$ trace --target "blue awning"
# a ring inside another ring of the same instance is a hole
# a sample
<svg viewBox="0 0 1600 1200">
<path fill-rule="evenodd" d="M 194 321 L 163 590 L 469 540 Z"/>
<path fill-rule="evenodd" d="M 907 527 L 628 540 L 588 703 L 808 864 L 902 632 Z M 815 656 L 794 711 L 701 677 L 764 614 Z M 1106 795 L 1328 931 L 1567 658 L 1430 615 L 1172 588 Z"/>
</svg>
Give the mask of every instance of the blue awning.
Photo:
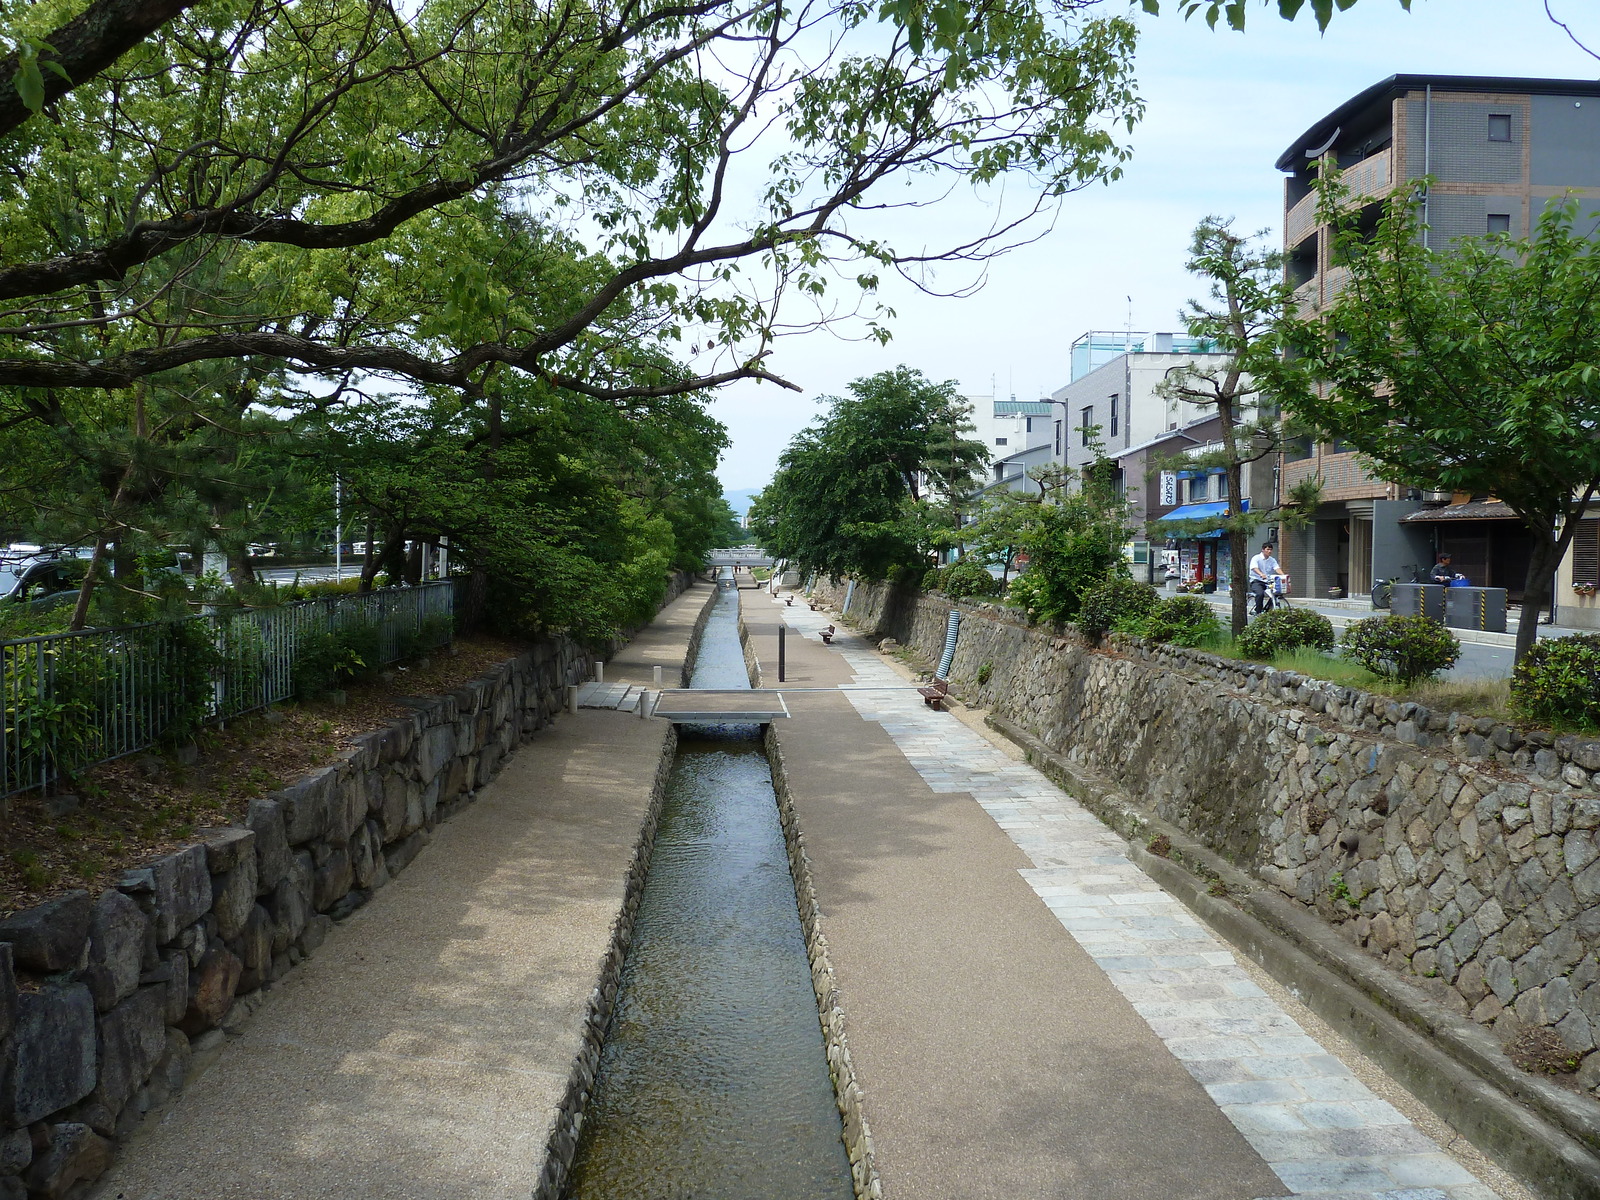
<svg viewBox="0 0 1600 1200">
<path fill-rule="evenodd" d="M 1157 519 L 1157 523 L 1172 520 L 1194 519 L 1219 516 L 1227 512 L 1229 506 L 1226 501 L 1205 503 L 1193 503 L 1176 508 Z"/>
<path fill-rule="evenodd" d="M 1154 527 L 1169 521 L 1206 518 L 1222 516 L 1230 510 L 1226 501 L 1204 503 L 1194 503 L 1178 507 L 1151 522 Z M 1178 535 L 1189 538 L 1219 538 L 1225 535 L 1225 530 L 1218 529 L 1198 534 Z M 1248 497 L 1243 500 L 1243 511 L 1249 511 L 1250 501 Z"/>
</svg>

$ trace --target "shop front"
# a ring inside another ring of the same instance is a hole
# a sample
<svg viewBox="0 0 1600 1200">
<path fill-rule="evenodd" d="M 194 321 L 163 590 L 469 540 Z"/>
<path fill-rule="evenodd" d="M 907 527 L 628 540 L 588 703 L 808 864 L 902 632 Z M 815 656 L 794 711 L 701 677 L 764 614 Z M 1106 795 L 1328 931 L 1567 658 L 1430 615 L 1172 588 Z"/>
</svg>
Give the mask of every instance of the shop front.
<svg viewBox="0 0 1600 1200">
<path fill-rule="evenodd" d="M 1231 588 L 1232 565 L 1225 529 L 1191 532 L 1193 525 L 1174 527 L 1175 522 L 1191 522 L 1229 516 L 1227 502 L 1187 504 L 1171 510 L 1151 524 L 1153 529 L 1167 531 L 1166 548 L 1176 551 L 1179 574 L 1177 583 L 1187 590 L 1227 592 Z M 1243 502 L 1248 512 L 1250 502 L 1248 498 Z"/>
</svg>

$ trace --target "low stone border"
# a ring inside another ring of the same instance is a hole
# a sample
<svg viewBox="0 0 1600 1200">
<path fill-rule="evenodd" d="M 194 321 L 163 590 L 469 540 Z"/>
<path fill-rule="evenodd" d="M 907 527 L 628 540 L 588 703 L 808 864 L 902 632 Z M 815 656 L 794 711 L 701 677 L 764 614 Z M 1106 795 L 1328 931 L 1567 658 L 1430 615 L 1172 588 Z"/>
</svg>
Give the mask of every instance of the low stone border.
<svg viewBox="0 0 1600 1200">
<path fill-rule="evenodd" d="M 789 787 L 781 743 L 771 724 L 764 731 L 764 742 L 771 769 L 802 925 L 830 1071 L 841 1118 L 856 1200 L 882 1200 L 882 1186 L 875 1163 L 872 1134 L 864 1111 L 864 1094 L 857 1081 L 845 1031 L 845 1020 L 822 926 L 822 917 L 803 836 L 800 831 Z"/>
<path fill-rule="evenodd" d="M 840 1116 L 856 1200 L 882 1200 L 882 1185 L 875 1163 L 872 1134 L 864 1112 L 863 1093 L 857 1080 L 846 1037 L 844 1015 L 822 925 L 822 915 L 805 846 L 790 792 L 782 746 L 773 724 L 763 728 L 763 744 L 771 772 L 806 947 L 828 1063 Z M 762 670 L 741 615 L 739 629 L 752 686 L 760 686 Z"/>
<path fill-rule="evenodd" d="M 991 714 L 986 723 L 1025 751 L 1026 759 L 1127 840 L 1132 861 L 1381 1064 L 1443 1118 L 1548 1200 L 1589 1200 L 1600 1193 L 1600 1127 L 1591 1104 L 1546 1079 L 1520 1071 L 1505 1056 L 1495 1038 L 1480 1025 L 1449 1010 L 1347 942 L 1321 922 L 1208 849 L 1178 827 L 1140 809 L 1114 787 L 1067 760 L 1009 720 Z M 1163 857 L 1145 848 L 1155 836 L 1164 836 L 1171 850 Z"/>
<path fill-rule="evenodd" d="M 600 1058 L 647 877 L 662 806 L 678 743 L 676 727 L 671 725 L 667 733 L 653 783 L 649 805 L 627 873 L 622 906 L 612 926 L 609 946 L 600 959 L 596 983 L 590 994 L 584 1021 L 583 1046 L 572 1066 L 565 1094 L 560 1104 L 546 1145 L 545 1158 L 530 1200 L 561 1200 L 575 1155 L 587 1107 L 597 1077 Z"/>
<path fill-rule="evenodd" d="M 623 902 L 612 927 L 608 948 L 599 961 L 595 986 L 590 992 L 584 1024 L 582 1049 L 571 1066 L 567 1087 L 546 1143 L 545 1156 L 531 1200 L 561 1200 L 575 1156 L 587 1107 L 598 1073 L 599 1063 L 649 868 L 660 816 L 678 742 L 676 726 L 669 726 L 652 786 L 649 803 L 626 877 Z M 707 624 L 718 596 L 713 590 L 699 612 L 687 643 L 680 686 L 686 686 Z"/>
</svg>

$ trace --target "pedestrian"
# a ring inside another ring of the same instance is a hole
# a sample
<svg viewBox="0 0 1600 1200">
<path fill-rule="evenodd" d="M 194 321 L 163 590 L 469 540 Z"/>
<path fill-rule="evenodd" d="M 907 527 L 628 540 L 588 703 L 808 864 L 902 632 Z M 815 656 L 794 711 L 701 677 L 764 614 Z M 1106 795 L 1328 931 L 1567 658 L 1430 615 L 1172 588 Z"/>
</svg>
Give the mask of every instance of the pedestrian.
<svg viewBox="0 0 1600 1200">
<path fill-rule="evenodd" d="M 1262 544 L 1260 552 L 1250 560 L 1248 567 L 1249 587 L 1254 599 L 1253 611 L 1257 615 L 1262 613 L 1268 588 L 1273 586 L 1275 578 L 1282 574 L 1280 566 L 1274 556 L 1275 544 L 1269 541 Z"/>
<path fill-rule="evenodd" d="M 1449 586 L 1456 577 L 1453 567 L 1452 555 L 1445 550 L 1438 553 L 1436 563 L 1429 573 L 1428 582 L 1436 585 Z"/>
</svg>

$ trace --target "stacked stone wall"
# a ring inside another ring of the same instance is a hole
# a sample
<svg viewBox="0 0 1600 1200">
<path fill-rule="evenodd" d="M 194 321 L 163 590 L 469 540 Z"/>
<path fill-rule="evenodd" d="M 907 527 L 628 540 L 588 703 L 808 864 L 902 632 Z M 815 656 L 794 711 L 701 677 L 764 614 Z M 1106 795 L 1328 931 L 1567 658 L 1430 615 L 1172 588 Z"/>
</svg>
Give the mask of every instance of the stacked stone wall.
<svg viewBox="0 0 1600 1200">
<path fill-rule="evenodd" d="M 196 843 L 129 872 L 98 896 L 76 891 L 0 921 L 0 1200 L 52 1200 L 79 1192 L 108 1168 L 117 1142 L 182 1087 L 192 1068 L 253 1013 L 268 988 L 318 949 L 333 923 L 359 908 L 415 858 L 436 827 L 497 774 L 507 754 L 549 724 L 564 706 L 566 688 L 592 674 L 593 653 L 568 638 L 548 639 L 447 694 L 403 701 L 410 714 L 355 738 L 330 764 L 251 804 L 244 825 L 202 831 Z M 693 582 L 682 574 L 668 588 L 670 600 Z"/>
<path fill-rule="evenodd" d="M 954 604 L 940 597 L 858 584 L 848 619 L 878 636 L 892 636 L 931 663 L 940 655 L 949 610 L 959 607 L 964 619 L 950 676 L 957 694 L 1002 716 L 1075 765 L 1110 781 L 1152 814 L 1184 830 L 1271 887 L 1308 907 L 1395 970 L 1412 977 L 1440 1000 L 1508 1039 L 1529 1028 L 1550 1027 L 1581 1060 L 1577 1081 L 1593 1093 L 1600 1080 L 1600 743 L 1419 706 L 1254 664 L 1129 638 L 1092 648 L 1070 633 L 1035 628 L 1002 606 Z M 823 589 L 836 606 L 844 589 Z"/>
</svg>

